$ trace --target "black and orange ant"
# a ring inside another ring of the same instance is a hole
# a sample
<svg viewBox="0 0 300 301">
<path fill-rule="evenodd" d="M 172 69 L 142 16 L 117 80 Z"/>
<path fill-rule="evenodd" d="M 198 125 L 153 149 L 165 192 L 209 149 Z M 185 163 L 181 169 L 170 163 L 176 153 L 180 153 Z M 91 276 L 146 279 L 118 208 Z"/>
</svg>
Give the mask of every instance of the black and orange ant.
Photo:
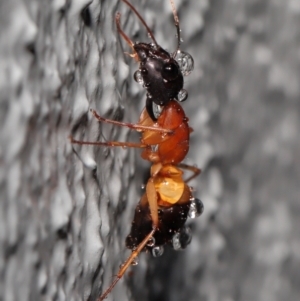
<svg viewBox="0 0 300 301">
<path fill-rule="evenodd" d="M 99 298 L 98 301 L 104 300 L 139 254 L 145 250 L 150 250 L 155 257 L 161 255 L 164 245 L 171 244 L 175 249 L 184 248 L 189 243 L 191 238 L 184 225 L 189 216 L 194 217 L 200 215 L 203 211 L 203 203 L 192 196 L 192 188 L 186 184 L 201 172 L 200 169 L 182 163 L 189 150 L 189 138 L 192 131 L 184 111 L 178 101 L 180 92 L 183 86 L 183 79 L 182 68 L 175 59 L 180 52 L 180 31 L 179 22 L 173 1 L 170 0 L 177 30 L 178 47 L 175 53 L 171 55 L 158 45 L 152 33 L 143 19 L 131 4 L 126 0 L 122 0 L 132 9 L 147 29 L 154 44 L 133 43 L 120 27 L 120 12 L 116 16 L 116 22 L 118 30 L 121 35 L 132 48 L 134 52 L 133 57 L 137 58 L 140 64 L 139 71 L 148 93 L 146 107 L 142 112 L 138 123 L 134 124 L 116 121 L 101 117 L 94 110 L 90 110 L 98 121 L 129 128 L 141 132 L 140 143 L 120 142 L 116 141 L 100 142 L 81 141 L 70 138 L 72 144 L 117 147 L 130 147 L 143 149 L 142 158 L 152 163 L 150 177 L 147 182 L 145 192 L 136 208 L 131 230 L 126 239 L 126 246 L 133 251 L 120 269 L 115 279 Z M 183 179 L 183 169 L 187 169 L 195 173 L 187 179 Z M 161 106 L 161 112 L 155 115 L 153 111 L 153 104 Z"/>
</svg>

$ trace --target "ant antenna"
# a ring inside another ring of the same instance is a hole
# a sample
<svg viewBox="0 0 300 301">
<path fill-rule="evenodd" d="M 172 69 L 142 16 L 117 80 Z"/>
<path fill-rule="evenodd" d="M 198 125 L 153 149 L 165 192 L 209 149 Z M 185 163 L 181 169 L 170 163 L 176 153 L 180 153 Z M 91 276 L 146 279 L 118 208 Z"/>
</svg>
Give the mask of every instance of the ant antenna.
<svg viewBox="0 0 300 301">
<path fill-rule="evenodd" d="M 140 20 L 146 29 L 149 35 L 157 48 L 159 47 L 157 42 L 152 32 L 148 26 L 145 21 L 142 17 L 137 11 L 133 5 L 126 0 L 122 0 L 123 2 L 127 4 L 130 8 L 136 15 Z M 118 26 L 118 29 L 120 33 L 121 33 L 124 38 L 124 36 L 125 34 L 120 31 Z M 117 17 L 116 18 L 117 20 Z M 120 20 L 120 17 L 119 18 Z M 179 25 L 179 22 L 178 23 Z M 126 40 L 127 42 L 127 39 Z"/>
<path fill-rule="evenodd" d="M 177 50 L 174 52 L 173 57 L 174 58 L 175 58 L 180 49 L 180 45 L 181 41 L 180 32 L 181 31 L 180 29 L 179 20 L 175 5 L 173 0 L 170 0 L 171 6 L 172 6 L 172 10 L 174 18 L 175 24 L 177 31 Z"/>
<path fill-rule="evenodd" d="M 121 28 L 120 21 L 121 15 L 118 11 L 115 18 L 116 21 L 117 29 L 119 33 L 129 45 L 129 46 L 133 48 L 134 44 L 131 40 L 125 33 Z"/>
</svg>

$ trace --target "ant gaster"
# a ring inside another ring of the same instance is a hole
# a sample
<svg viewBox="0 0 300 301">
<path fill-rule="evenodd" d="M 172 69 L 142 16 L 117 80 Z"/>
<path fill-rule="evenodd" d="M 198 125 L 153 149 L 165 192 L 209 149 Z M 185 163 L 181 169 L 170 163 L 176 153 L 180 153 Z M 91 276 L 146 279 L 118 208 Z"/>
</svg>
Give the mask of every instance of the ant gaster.
<svg viewBox="0 0 300 301">
<path fill-rule="evenodd" d="M 184 84 L 183 75 L 187 75 L 193 70 L 193 58 L 187 53 L 180 50 L 180 32 L 179 21 L 174 4 L 171 0 L 171 3 L 177 31 L 177 38 L 178 42 L 177 49 L 172 55 L 160 46 L 159 46 L 152 32 L 144 20 L 134 7 L 126 0 L 121 0 L 124 2 L 131 8 L 143 24 L 152 40 L 152 43 L 133 43 L 120 27 L 120 13 L 117 13 L 116 20 L 117 28 L 120 34 L 134 51 L 133 57 L 134 57 L 140 62 L 139 70 L 135 72 L 134 77 L 137 82 L 142 82 L 147 91 L 146 108 L 150 117 L 155 121 L 158 117 L 154 114 L 153 107 L 153 103 L 160 106 L 164 106 L 174 99 L 182 101 L 186 100 L 188 96 L 187 91 L 182 89 Z"/>
<path fill-rule="evenodd" d="M 111 141 L 105 142 L 94 142 L 75 140 L 72 136 L 70 139 L 72 144 L 118 147 L 130 147 L 143 149 L 142 158 L 152 163 L 150 177 L 147 182 L 145 192 L 136 208 L 131 230 L 126 240 L 126 246 L 133 251 L 121 267 L 114 280 L 99 298 L 98 301 L 104 300 L 124 274 L 128 268 L 142 251 L 147 250 L 151 251 L 154 256 L 160 255 L 164 244 L 172 244 L 174 249 L 183 248 L 190 242 L 190 236 L 184 225 L 188 217 L 195 217 L 203 213 L 203 203 L 192 196 L 192 188 L 186 184 L 202 171 L 196 167 L 187 165 L 182 163 L 189 150 L 189 137 L 192 130 L 189 126 L 187 117 L 182 107 L 177 101 L 178 91 L 171 97 L 168 90 L 160 88 L 161 94 L 166 94 L 159 103 L 162 107 L 161 113 L 155 117 L 152 110 L 147 105 L 142 112 L 138 124 L 133 124 L 111 120 L 100 116 L 94 110 L 90 110 L 98 121 L 129 128 L 141 132 L 142 136 L 139 143 Z M 161 66 L 171 62 L 177 69 L 180 65 L 164 50 L 156 42 L 152 45 L 143 43 L 133 44 L 120 28 L 120 15 L 119 12 L 116 16 L 116 21 L 119 32 L 134 49 L 147 49 L 147 55 L 144 59 L 146 65 L 151 67 L 151 64 L 147 64 L 147 60 L 160 62 Z M 172 0 L 170 0 L 173 10 L 178 37 L 180 31 L 178 17 Z M 182 168 L 195 173 L 188 178 L 184 180 Z M 147 28 L 148 27 L 130 3 L 126 0 L 122 0 L 137 14 Z M 147 78 L 154 81 L 159 80 L 159 73 L 154 77 Z M 165 71 L 162 66 L 160 70 L 162 78 Z M 142 59 L 139 57 L 140 65 L 144 65 Z M 153 97 L 148 103 L 157 101 Z M 152 87 L 152 81 L 148 87 Z M 169 84 L 174 82 L 170 79 Z M 181 77 L 176 78 L 183 78 L 180 70 Z"/>
</svg>

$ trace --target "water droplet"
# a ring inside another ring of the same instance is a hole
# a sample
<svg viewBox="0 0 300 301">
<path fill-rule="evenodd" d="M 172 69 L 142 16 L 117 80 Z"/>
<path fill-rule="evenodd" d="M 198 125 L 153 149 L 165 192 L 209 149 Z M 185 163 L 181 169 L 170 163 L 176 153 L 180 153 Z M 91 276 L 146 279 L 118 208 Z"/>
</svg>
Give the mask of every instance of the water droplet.
<svg viewBox="0 0 300 301">
<path fill-rule="evenodd" d="M 202 201 L 199 199 L 195 198 L 195 199 L 191 201 L 190 207 L 188 215 L 191 218 L 195 218 L 199 216 L 203 213 L 204 209 L 204 207 Z"/>
<path fill-rule="evenodd" d="M 146 189 L 145 188 L 145 184 L 142 184 L 141 187 L 142 190 Z"/>
<path fill-rule="evenodd" d="M 181 89 L 178 94 L 178 101 L 181 102 L 185 101 L 188 97 L 188 93 L 185 89 Z"/>
<path fill-rule="evenodd" d="M 172 245 L 175 251 L 176 250 L 180 250 L 186 248 L 188 244 L 190 244 L 192 238 L 191 229 L 188 227 L 183 227 L 180 231 L 173 236 L 172 241 Z"/>
<path fill-rule="evenodd" d="M 137 70 L 134 74 L 134 79 L 138 84 L 143 85 L 144 83 L 144 82 L 141 71 L 139 70 Z"/>
<path fill-rule="evenodd" d="M 154 145 L 150 147 L 152 148 L 151 149 L 153 152 L 157 152 L 158 148 L 158 145 Z"/>
<path fill-rule="evenodd" d="M 131 264 L 133 266 L 137 266 L 139 262 L 138 261 L 138 257 L 134 258 L 134 259 Z"/>
<path fill-rule="evenodd" d="M 177 233 L 173 236 L 172 241 L 172 245 L 175 251 L 176 250 L 180 250 L 181 248 L 180 240 L 179 238 L 180 234 L 178 233 Z"/>
<path fill-rule="evenodd" d="M 156 238 L 152 237 L 148 240 L 147 245 L 149 247 L 154 247 L 155 245 L 155 239 Z"/>
<path fill-rule="evenodd" d="M 157 105 L 153 102 L 152 106 L 154 115 L 157 119 L 159 117 L 163 109 L 163 106 L 161 106 Z"/>
<path fill-rule="evenodd" d="M 164 251 L 164 247 L 162 246 L 157 246 L 152 248 L 152 253 L 153 257 L 160 257 L 163 253 Z"/>
<path fill-rule="evenodd" d="M 186 52 L 182 51 L 178 51 L 176 55 L 176 60 L 179 65 L 181 71 L 183 75 L 184 76 L 185 76 L 189 75 L 192 71 L 194 67 L 194 61 L 192 56 Z"/>
</svg>

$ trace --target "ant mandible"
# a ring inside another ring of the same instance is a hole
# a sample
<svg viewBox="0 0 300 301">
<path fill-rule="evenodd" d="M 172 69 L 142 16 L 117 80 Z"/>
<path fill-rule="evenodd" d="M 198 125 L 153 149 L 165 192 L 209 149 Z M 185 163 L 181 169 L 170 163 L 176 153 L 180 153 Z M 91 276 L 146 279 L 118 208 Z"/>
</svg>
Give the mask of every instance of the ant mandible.
<svg viewBox="0 0 300 301">
<path fill-rule="evenodd" d="M 152 39 L 155 44 L 138 43 L 134 44 L 122 30 L 120 24 L 120 12 L 116 16 L 116 22 L 118 30 L 121 35 L 134 50 L 133 57 L 137 57 L 140 62 L 140 70 L 148 93 L 146 106 L 141 115 L 137 124 L 126 123 L 103 118 L 94 110 L 90 110 L 97 121 L 130 128 L 142 133 L 140 143 L 120 142 L 116 141 L 100 142 L 79 141 L 70 136 L 71 144 L 117 147 L 130 147 L 143 149 L 142 158 L 151 162 L 150 177 L 146 185 L 146 190 L 136 208 L 131 230 L 126 239 L 126 246 L 133 251 L 120 269 L 115 279 L 99 298 L 98 301 L 104 300 L 134 261 L 141 251 L 150 250 L 156 256 L 161 254 L 163 244 L 173 244 L 173 248 L 184 247 L 190 242 L 190 237 L 185 231 L 184 225 L 189 215 L 193 217 L 200 215 L 203 211 L 203 205 L 201 201 L 193 197 L 192 190 L 186 183 L 202 172 L 198 168 L 181 163 L 189 151 L 189 136 L 192 131 L 188 124 L 188 119 L 178 101 L 178 95 L 183 85 L 183 78 L 179 65 L 174 58 L 176 55 L 171 55 L 158 45 L 152 33 L 143 19 L 131 4 L 126 0 L 122 0 L 132 9 L 146 27 Z M 179 22 L 173 1 L 170 0 L 172 6 L 178 38 L 178 54 L 180 43 L 180 31 Z M 158 116 L 153 115 L 153 102 L 163 108 Z M 184 181 L 182 169 L 187 169 L 195 173 Z M 174 74 L 166 81 L 165 74 Z"/>
</svg>

